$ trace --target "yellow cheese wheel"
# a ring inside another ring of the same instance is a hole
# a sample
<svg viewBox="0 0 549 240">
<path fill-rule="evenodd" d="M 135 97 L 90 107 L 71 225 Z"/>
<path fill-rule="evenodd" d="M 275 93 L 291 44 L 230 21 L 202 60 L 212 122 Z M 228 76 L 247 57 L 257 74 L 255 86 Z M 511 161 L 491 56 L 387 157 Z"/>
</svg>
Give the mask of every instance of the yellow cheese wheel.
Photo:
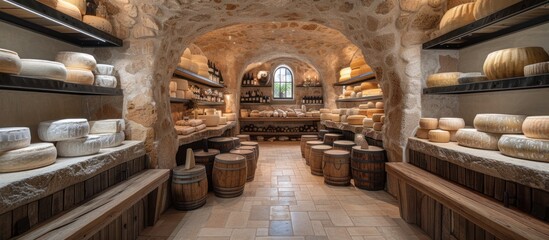
<svg viewBox="0 0 549 240">
<path fill-rule="evenodd" d="M 370 108 L 375 108 L 375 103 L 373 102 L 367 102 L 367 107 Z"/>
<path fill-rule="evenodd" d="M 463 129 L 458 130 L 455 136 L 456 140 L 459 145 L 467 147 L 474 148 L 489 150 L 498 150 L 498 142 L 502 134 L 487 133 L 478 131 L 475 129 L 467 129 L 463 128 Z"/>
<path fill-rule="evenodd" d="M 498 143 L 498 148 L 501 153 L 508 156 L 525 159 L 538 161 L 549 162 L 549 140 L 541 139 L 536 139 L 528 138 L 523 135 L 502 135 Z"/>
<path fill-rule="evenodd" d="M 331 113 L 321 113 L 320 116 L 320 120 L 326 120 L 331 121 Z"/>
<path fill-rule="evenodd" d="M 415 135 L 417 138 L 426 139 L 430 138 L 429 137 L 428 132 L 429 134 L 430 129 L 426 129 L 418 128 Z"/>
<path fill-rule="evenodd" d="M 380 109 L 384 109 L 384 102 L 376 102 L 375 104 L 375 108 Z"/>
<path fill-rule="evenodd" d="M 111 34 L 113 33 L 113 28 L 111 23 L 106 19 L 101 17 L 90 15 L 87 15 L 83 16 L 83 22 L 95 28 L 108 33 Z"/>
<path fill-rule="evenodd" d="M 361 86 L 355 86 L 353 89 L 354 92 L 361 92 L 362 91 Z"/>
<path fill-rule="evenodd" d="M 363 125 L 363 121 L 365 117 L 364 115 L 352 115 L 348 117 L 347 118 L 347 122 L 351 125 Z"/>
<path fill-rule="evenodd" d="M 369 72 L 373 72 L 372 68 L 368 65 L 367 64 L 363 65 L 360 67 L 361 73 L 362 74 L 368 73 Z"/>
<path fill-rule="evenodd" d="M 383 126 L 384 124 L 380 122 L 374 122 L 373 127 L 374 130 L 377 131 L 382 131 Z"/>
<path fill-rule="evenodd" d="M 350 76 L 352 69 L 349 67 L 345 67 L 347 68 L 342 68 L 340 71 L 340 76 Z"/>
<path fill-rule="evenodd" d="M 476 20 L 486 17 L 494 13 L 521 1 L 522 0 L 476 0 L 473 13 Z"/>
<path fill-rule="evenodd" d="M 430 75 L 427 79 L 427 87 L 437 87 L 455 85 L 459 84 L 458 79 L 462 73 L 458 72 L 446 72 L 444 73 L 438 73 Z"/>
<path fill-rule="evenodd" d="M 322 108 L 318 111 L 321 113 L 331 113 L 331 110 L 326 108 Z"/>
<path fill-rule="evenodd" d="M 428 134 L 429 141 L 432 142 L 442 143 L 446 143 L 450 142 L 450 134 L 448 131 L 442 130 L 438 130 L 430 130 Z"/>
<path fill-rule="evenodd" d="M 362 57 L 355 57 L 351 62 L 350 66 L 352 70 L 353 69 L 360 68 L 361 66 L 366 64 L 366 62 L 364 58 Z"/>
<path fill-rule="evenodd" d="M 359 110 L 358 114 L 361 115 L 367 116 L 368 111 L 367 110 L 369 109 L 359 109 Z"/>
<path fill-rule="evenodd" d="M 377 113 L 372 115 L 372 120 L 375 122 L 382 122 L 381 119 L 382 116 L 383 118 L 384 114 Z"/>
<path fill-rule="evenodd" d="M 384 113 L 384 110 L 382 109 L 368 109 L 366 113 L 368 113 L 365 115 L 369 118 L 372 118 L 373 116 L 373 114 L 380 113 Z"/>
<path fill-rule="evenodd" d="M 68 2 L 64 1 L 57 1 L 57 5 L 55 7 L 56 10 L 63 13 L 80 21 L 82 21 L 82 15 L 83 15 L 78 7 Z"/>
<path fill-rule="evenodd" d="M 339 114 L 332 114 L 334 113 L 330 114 L 331 121 L 336 122 L 340 122 L 341 120 L 341 118 Z"/>
<path fill-rule="evenodd" d="M 355 92 L 351 90 L 346 90 L 344 93 L 344 95 L 347 97 L 349 97 Z"/>
<path fill-rule="evenodd" d="M 474 120 L 474 127 L 478 130 L 483 132 L 494 133 L 499 133 L 503 134 L 508 133 L 508 134 L 515 133 L 522 133 L 522 127 L 523 123 L 527 116 L 523 115 L 494 114 L 477 114 Z"/>
<path fill-rule="evenodd" d="M 199 119 L 203 120 L 206 126 L 209 127 L 215 127 L 219 124 L 220 118 L 220 116 L 218 115 L 199 115 L 198 118 Z"/>
<path fill-rule="evenodd" d="M 438 128 L 438 119 L 436 118 L 421 118 L 419 122 L 419 125 L 421 129 L 429 130 L 433 130 Z"/>
<path fill-rule="evenodd" d="M 373 127 L 374 121 L 370 118 L 364 118 L 363 121 L 363 126 L 366 128 L 371 128 Z"/>
<path fill-rule="evenodd" d="M 525 119 L 523 123 L 522 128 L 524 135 L 530 138 L 543 139 L 549 139 L 549 116 L 530 116 Z"/>
<path fill-rule="evenodd" d="M 352 86 L 348 86 L 344 89 L 347 91 L 353 91 L 354 89 L 354 87 Z"/>
<path fill-rule="evenodd" d="M 186 48 L 183 53 L 182 56 L 183 57 L 190 60 L 192 58 L 192 54 L 189 48 Z"/>
<path fill-rule="evenodd" d="M 440 118 L 438 122 L 438 127 L 443 130 L 454 131 L 456 131 L 460 129 L 465 127 L 465 123 L 464 119 L 460 118 Z"/>
<path fill-rule="evenodd" d="M 540 75 L 549 74 L 549 62 L 541 62 L 539 63 L 531 64 L 524 67 L 524 75 L 527 76 L 533 76 Z"/>
<path fill-rule="evenodd" d="M 86 85 L 93 85 L 94 81 L 94 76 L 92 71 L 88 70 L 67 68 L 67 77 L 65 81 L 66 82 L 81 84 Z"/>
<path fill-rule="evenodd" d="M 364 90 L 362 91 L 362 95 L 363 97 L 370 96 L 377 96 L 382 95 L 382 90 L 378 88 L 379 89 L 372 89 Z"/>
<path fill-rule="evenodd" d="M 350 74 L 346 75 L 344 75 L 340 76 L 339 81 L 340 82 L 348 80 L 351 78 Z"/>
<path fill-rule="evenodd" d="M 366 90 L 379 88 L 378 87 L 378 83 L 376 82 L 363 82 L 362 84 L 361 82 L 361 86 L 360 84 L 362 90 Z"/>
<path fill-rule="evenodd" d="M 169 86 L 169 91 L 171 92 L 175 92 L 177 89 L 177 82 L 173 81 L 170 81 Z"/>
<path fill-rule="evenodd" d="M 360 104 L 359 107 L 359 109 L 368 109 L 368 107 L 369 109 L 368 104 Z"/>
<path fill-rule="evenodd" d="M 191 58 L 192 62 L 194 62 L 198 64 L 203 64 L 207 66 L 208 61 L 207 57 L 202 55 L 196 54 L 194 55 L 192 55 Z"/>
<path fill-rule="evenodd" d="M 462 73 L 458 79 L 458 83 L 461 84 L 473 83 L 478 82 L 488 81 L 488 77 L 487 79 L 486 75 L 482 75 L 482 74 L 477 72 L 475 73 Z"/>
<path fill-rule="evenodd" d="M 524 76 L 524 70 L 525 66 L 532 64 L 549 61 L 549 56 L 545 50 L 541 47 L 524 47 L 522 48 L 514 48 L 504 49 L 490 53 L 485 60 L 483 67 L 484 72 L 489 80 L 501 79 Z"/>
<path fill-rule="evenodd" d="M 439 27 L 441 33 L 446 33 L 456 29 L 464 26 L 475 21 L 474 12 L 475 3 L 465 3 L 452 8 L 447 11 L 442 18 L 440 22 Z"/>
</svg>

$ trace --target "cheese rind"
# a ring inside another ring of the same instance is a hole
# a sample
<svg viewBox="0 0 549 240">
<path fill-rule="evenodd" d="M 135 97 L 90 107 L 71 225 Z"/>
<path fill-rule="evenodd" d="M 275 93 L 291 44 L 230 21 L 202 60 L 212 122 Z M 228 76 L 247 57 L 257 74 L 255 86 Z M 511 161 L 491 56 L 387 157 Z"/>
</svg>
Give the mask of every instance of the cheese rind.
<svg viewBox="0 0 549 240">
<path fill-rule="evenodd" d="M 480 149 L 491 150 L 498 150 L 498 142 L 502 134 L 500 134 L 481 132 L 475 129 L 464 129 L 457 130 L 455 137 L 459 145 L 467 147 Z"/>
<path fill-rule="evenodd" d="M 67 77 L 65 81 L 66 82 L 81 84 L 86 85 L 93 85 L 94 83 L 94 76 L 91 70 L 77 69 L 67 68 Z"/>
<path fill-rule="evenodd" d="M 95 70 L 97 63 L 95 59 L 92 55 L 84 53 L 74 52 L 68 52 L 62 51 L 64 52 L 59 52 L 56 57 L 56 61 L 62 63 L 68 68 L 74 68 L 83 69 L 91 71 Z"/>
<path fill-rule="evenodd" d="M 31 145 L 27 147 L 14 150 L 7 151 L 0 154 L 0 173 L 20 171 L 28 170 L 43 167 L 51 164 L 55 162 L 57 157 L 57 152 L 55 146 L 51 143 L 37 143 Z"/>
<path fill-rule="evenodd" d="M 114 76 L 114 67 L 113 65 L 103 64 L 96 64 L 96 67 L 93 71 L 94 74 L 97 75 Z"/>
<path fill-rule="evenodd" d="M 379 114 L 383 114 L 384 112 L 384 110 L 382 109 L 368 109 L 367 112 L 366 116 L 369 118 L 372 118 L 374 114 L 378 113 Z"/>
<path fill-rule="evenodd" d="M 519 115 L 497 114 L 477 114 L 474 120 L 474 127 L 478 130 L 483 132 L 494 133 L 506 134 L 515 133 L 522 133 L 522 125 L 527 116 L 523 115 Z"/>
<path fill-rule="evenodd" d="M 540 75 L 549 74 L 549 61 L 547 62 L 542 62 L 528 65 L 524 67 L 524 75 L 527 76 L 533 76 Z"/>
<path fill-rule="evenodd" d="M 525 159 L 538 161 L 549 162 L 549 140 L 539 139 L 534 139 L 528 138 L 523 135 L 502 135 L 498 143 L 498 147 L 500 152 L 505 155 L 513 157 Z"/>
<path fill-rule="evenodd" d="M 382 116 L 383 118 L 384 114 L 377 113 L 372 115 L 372 120 L 375 122 L 382 122 L 381 119 Z"/>
<path fill-rule="evenodd" d="M 473 13 L 476 20 L 478 20 L 503 9 L 521 1 L 522 0 L 476 0 L 475 2 L 474 11 Z"/>
<path fill-rule="evenodd" d="M 454 131 L 456 131 L 460 129 L 465 127 L 465 123 L 464 119 L 460 118 L 440 118 L 438 122 L 438 127 L 443 130 Z"/>
<path fill-rule="evenodd" d="M 442 130 L 430 130 L 428 134 L 428 138 L 430 142 L 445 143 L 451 142 L 450 141 L 450 134 L 448 131 Z"/>
<path fill-rule="evenodd" d="M 375 108 L 378 109 L 384 109 L 384 102 L 376 102 L 375 104 Z"/>
<path fill-rule="evenodd" d="M 371 118 L 364 118 L 363 121 L 363 126 L 366 128 L 373 128 L 374 122 Z"/>
<path fill-rule="evenodd" d="M 215 127 L 219 124 L 220 118 L 218 115 L 201 115 L 197 117 L 200 119 L 202 119 L 207 127 Z"/>
<path fill-rule="evenodd" d="M 439 28 L 442 33 L 446 33 L 456 29 L 464 26 L 475 21 L 474 12 L 475 3 L 474 2 L 470 3 L 467 3 L 456 6 L 450 9 L 445 13 L 440 22 Z"/>
<path fill-rule="evenodd" d="M 116 147 L 121 145 L 125 139 L 125 133 L 123 132 L 119 132 L 115 133 L 108 133 L 92 135 L 88 135 L 91 137 L 98 137 L 100 142 L 100 147 L 101 149 L 105 148 L 109 148 Z"/>
<path fill-rule="evenodd" d="M 527 117 L 523 123 L 522 128 L 524 135 L 530 138 L 541 139 L 549 139 L 549 116 L 529 116 L 531 117 Z"/>
<path fill-rule="evenodd" d="M 0 48 L 0 72 L 2 73 L 15 74 L 19 74 L 21 70 L 21 61 L 17 53 L 16 52 L 5 49 Z"/>
<path fill-rule="evenodd" d="M 108 119 L 104 120 L 92 121 L 89 122 L 90 128 L 90 134 L 114 133 L 122 132 L 125 128 L 125 120 L 123 119 Z"/>
<path fill-rule="evenodd" d="M 61 141 L 84 137 L 89 134 L 90 127 L 88 121 L 85 119 L 62 119 L 64 120 L 46 121 L 40 123 L 38 127 L 38 135 L 41 140 L 47 142 L 52 142 Z"/>
<path fill-rule="evenodd" d="M 426 83 L 427 87 L 435 87 L 448 86 L 455 85 L 459 84 L 458 78 L 461 76 L 461 72 L 446 72 L 444 73 L 438 73 L 430 75 L 427 79 Z"/>
<path fill-rule="evenodd" d="M 365 117 L 364 115 L 352 115 L 348 117 L 347 118 L 347 122 L 351 125 L 363 125 L 363 121 Z"/>
<path fill-rule="evenodd" d="M 29 146 L 31 141 L 31 134 L 29 128 L 23 127 L 11 127 L 9 128 L 0 128 L 0 154 L 5 151 L 17 149 L 24 148 Z"/>
<path fill-rule="evenodd" d="M 57 152 L 58 156 L 63 157 L 76 157 L 90 155 L 95 154 L 99 152 L 101 148 L 101 141 L 100 137 L 94 135 L 90 135 L 81 138 L 73 139 L 62 141 L 56 142 Z"/>
<path fill-rule="evenodd" d="M 421 118 L 419 122 L 420 129 L 433 130 L 438 128 L 438 119 L 436 118 Z"/>
<path fill-rule="evenodd" d="M 426 129 L 418 128 L 415 135 L 417 138 L 426 139 L 430 138 L 429 137 L 429 133 L 430 129 Z"/>
<path fill-rule="evenodd" d="M 21 59 L 21 69 L 19 75 L 21 76 L 35 78 L 41 78 L 54 80 L 65 81 L 67 78 L 67 69 L 62 63 L 50 61 L 33 59 Z"/>
<path fill-rule="evenodd" d="M 549 54 L 541 47 L 524 47 L 520 48 L 512 48 L 499 50 L 491 53 L 486 57 L 483 67 L 483 70 L 487 77 L 492 80 L 497 79 L 501 79 L 524 76 L 524 72 L 525 66 L 536 63 L 549 61 Z"/>
</svg>

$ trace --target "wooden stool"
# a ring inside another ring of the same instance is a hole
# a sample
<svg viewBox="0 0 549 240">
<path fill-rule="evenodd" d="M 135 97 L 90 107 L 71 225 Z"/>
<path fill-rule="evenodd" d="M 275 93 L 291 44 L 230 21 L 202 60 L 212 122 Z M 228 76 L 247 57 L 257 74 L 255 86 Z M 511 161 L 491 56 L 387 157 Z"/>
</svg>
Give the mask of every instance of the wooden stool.
<svg viewBox="0 0 549 240">
<path fill-rule="evenodd" d="M 215 138 L 211 138 L 208 140 L 208 144 L 210 148 L 212 148 L 220 150 L 221 153 L 228 153 L 231 151 L 230 150 L 234 149 L 234 142 L 232 138 L 226 137 L 217 137 Z"/>
<path fill-rule="evenodd" d="M 324 152 L 332 149 L 332 147 L 327 145 L 315 145 L 313 146 L 312 146 L 310 151 L 309 160 L 311 168 L 311 174 L 314 175 L 319 176 L 323 176 L 323 174 L 322 165 Z"/>
<path fill-rule="evenodd" d="M 333 146 L 333 142 L 339 140 L 343 138 L 343 136 L 342 134 L 332 133 L 327 133 L 326 135 L 325 133 L 323 140 L 325 145 Z"/>
<path fill-rule="evenodd" d="M 330 131 L 325 129 L 321 130 L 319 130 L 318 137 L 319 135 L 319 139 L 324 139 L 325 134 L 330 133 Z"/>
<path fill-rule="evenodd" d="M 215 157 L 215 160 L 212 174 L 214 191 L 215 195 L 219 197 L 226 198 L 236 197 L 242 195 L 246 181 L 247 176 L 246 159 L 242 155 L 230 154 L 220 154 Z"/>
<path fill-rule="evenodd" d="M 240 149 L 238 150 L 231 150 L 230 153 L 235 154 L 241 155 L 241 156 L 245 157 L 246 161 L 247 173 L 247 180 L 248 182 L 253 181 L 255 176 L 255 172 L 257 167 L 255 159 L 255 154 L 253 150 L 244 150 Z"/>
<path fill-rule="evenodd" d="M 251 141 L 243 141 L 242 143 L 241 141 L 241 146 L 253 146 L 257 148 L 257 153 L 259 157 L 260 152 L 259 145 L 257 142 Z"/>
<path fill-rule="evenodd" d="M 340 150 L 328 150 L 324 152 L 323 161 L 323 168 L 324 182 L 329 185 L 340 186 L 346 186 L 350 184 L 350 177 L 349 173 L 350 163 L 350 154 L 348 151 Z"/>
<path fill-rule="evenodd" d="M 321 141 L 314 140 L 316 141 L 307 141 L 306 143 L 305 152 L 305 156 L 306 164 L 309 165 L 310 165 L 310 155 L 311 147 L 317 145 L 321 145 L 324 143 Z"/>
<path fill-rule="evenodd" d="M 240 138 L 236 137 L 229 137 L 233 140 L 234 146 L 234 148 L 240 147 L 241 146 L 240 142 Z"/>
<path fill-rule="evenodd" d="M 250 135 L 246 135 L 243 134 L 235 136 L 240 139 L 240 142 L 247 141 L 251 141 Z"/>
<path fill-rule="evenodd" d="M 235 148 L 237 150 L 250 150 L 254 152 L 254 159 L 257 166 L 257 164 L 259 155 L 257 151 L 257 147 L 251 146 L 243 146 Z"/>
<path fill-rule="evenodd" d="M 333 142 L 333 150 L 345 150 L 351 152 L 352 148 L 356 145 L 353 141 L 343 140 L 338 140 Z"/>
<path fill-rule="evenodd" d="M 354 181 L 354 185 L 358 188 L 368 190 L 383 190 L 385 187 L 386 176 L 385 167 L 386 157 L 385 150 L 376 146 L 370 146 L 366 149 L 362 149 L 358 146 L 352 147 L 351 162 L 352 174 Z"/>
<path fill-rule="evenodd" d="M 196 209 L 202 207 L 206 202 L 208 190 L 208 183 L 205 166 L 201 165 L 196 165 L 194 168 L 186 170 L 183 165 L 173 169 L 173 177 L 171 186 L 172 190 L 174 208 L 186 211 Z"/>
<path fill-rule="evenodd" d="M 301 138 L 300 146 L 301 148 L 301 153 L 302 157 L 305 157 L 306 142 L 309 141 L 313 141 L 318 139 L 318 136 L 316 135 L 302 135 Z"/>
<path fill-rule="evenodd" d="M 209 191 L 213 190 L 213 187 L 212 170 L 216 155 L 220 154 L 220 150 L 209 148 L 206 153 L 204 150 L 194 151 L 195 161 L 196 164 L 200 164 L 205 166 L 208 180 L 208 189 Z"/>
</svg>

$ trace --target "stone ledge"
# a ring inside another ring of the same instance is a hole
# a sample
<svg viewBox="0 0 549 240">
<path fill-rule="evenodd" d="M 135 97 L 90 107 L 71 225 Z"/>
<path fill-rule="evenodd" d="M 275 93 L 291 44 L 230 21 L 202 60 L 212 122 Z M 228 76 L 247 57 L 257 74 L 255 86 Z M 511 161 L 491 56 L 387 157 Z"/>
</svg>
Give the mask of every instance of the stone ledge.
<svg viewBox="0 0 549 240">
<path fill-rule="evenodd" d="M 87 156 L 72 158 L 58 158 L 54 164 L 41 168 L 20 172 L 0 174 L 0 214 L 14 209 L 20 206 L 42 198 L 77 183 L 87 180 L 96 175 L 117 165 L 145 155 L 145 149 L 143 141 L 124 141 L 122 145 L 114 148 L 102 149 L 98 154 Z"/>
<path fill-rule="evenodd" d="M 216 127 L 207 127 L 207 128 L 197 132 L 192 133 L 188 135 L 178 135 L 178 138 L 179 146 L 202 140 L 205 138 L 215 137 L 220 136 L 227 130 L 232 128 L 236 126 L 236 121 L 231 121 L 233 122 L 228 122 L 227 125 L 220 125 Z"/>
<path fill-rule="evenodd" d="M 383 133 L 379 131 L 375 131 L 371 128 L 365 128 L 361 125 L 350 125 L 346 123 L 336 122 L 324 120 L 320 123 L 327 127 L 341 130 L 345 131 L 349 131 L 355 133 L 361 133 L 370 138 L 381 141 L 383 140 Z"/>
<path fill-rule="evenodd" d="M 408 140 L 408 149 L 420 152 L 460 166 L 469 169 L 488 175 L 546 191 L 549 191 L 549 163 L 538 162 L 514 158 L 506 156 L 497 151 L 493 151 L 469 148 L 461 146 L 454 142 L 446 143 L 434 143 L 413 137 Z"/>
</svg>

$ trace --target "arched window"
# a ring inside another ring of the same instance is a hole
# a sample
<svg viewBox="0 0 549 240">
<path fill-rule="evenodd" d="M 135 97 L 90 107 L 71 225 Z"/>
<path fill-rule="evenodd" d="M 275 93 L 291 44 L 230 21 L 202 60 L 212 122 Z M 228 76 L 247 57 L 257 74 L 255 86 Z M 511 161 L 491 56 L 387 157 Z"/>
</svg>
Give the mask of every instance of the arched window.
<svg viewBox="0 0 549 240">
<path fill-rule="evenodd" d="M 274 75 L 273 94 L 273 99 L 293 99 L 293 75 L 289 67 L 285 66 L 286 65 L 281 65 L 275 69 Z"/>
</svg>

